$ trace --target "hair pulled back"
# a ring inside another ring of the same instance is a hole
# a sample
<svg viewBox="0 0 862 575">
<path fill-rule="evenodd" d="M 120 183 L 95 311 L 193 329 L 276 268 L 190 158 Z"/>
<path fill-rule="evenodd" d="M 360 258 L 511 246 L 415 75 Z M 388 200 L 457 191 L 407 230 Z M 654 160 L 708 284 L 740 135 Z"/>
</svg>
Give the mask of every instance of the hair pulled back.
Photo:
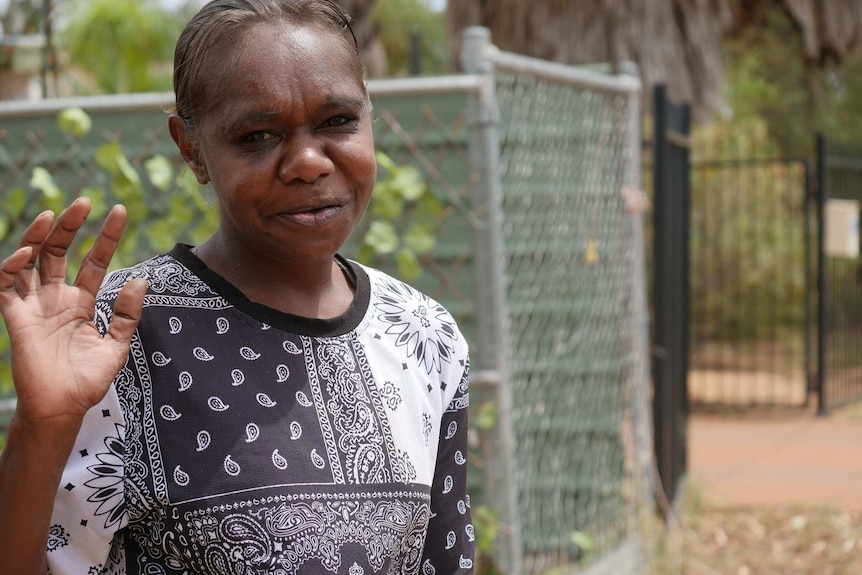
<svg viewBox="0 0 862 575">
<path fill-rule="evenodd" d="M 175 52 L 173 81 L 176 98 L 176 113 L 192 132 L 201 115 L 212 104 L 215 97 L 210 79 L 206 77 L 207 71 L 213 64 L 210 60 L 218 55 L 224 47 L 237 45 L 243 32 L 255 24 L 284 22 L 290 24 L 315 26 L 324 31 L 331 32 L 343 42 L 353 60 L 351 64 L 360 83 L 363 75 L 363 69 L 356 39 L 350 24 L 350 17 L 332 0 L 213 0 L 201 8 L 188 23 L 178 39 Z"/>
</svg>

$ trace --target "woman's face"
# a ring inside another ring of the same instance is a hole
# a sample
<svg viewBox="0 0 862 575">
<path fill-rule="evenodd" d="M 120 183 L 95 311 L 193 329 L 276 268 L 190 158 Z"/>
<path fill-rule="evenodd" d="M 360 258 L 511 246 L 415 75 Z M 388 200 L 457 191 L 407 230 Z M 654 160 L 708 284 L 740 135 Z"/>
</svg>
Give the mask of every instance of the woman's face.
<svg viewBox="0 0 862 575">
<path fill-rule="evenodd" d="M 208 79 L 216 84 L 210 93 L 217 95 L 197 125 L 198 159 L 192 167 L 202 183 L 210 182 L 215 192 L 221 219 L 221 234 L 231 248 L 285 261 L 305 263 L 331 259 L 355 228 L 370 200 L 377 175 L 369 107 L 362 79 L 356 77 L 348 47 L 333 34 L 315 27 L 268 23 L 255 25 L 244 33 L 240 44 L 223 51 L 224 58 L 211 58 Z"/>
</svg>

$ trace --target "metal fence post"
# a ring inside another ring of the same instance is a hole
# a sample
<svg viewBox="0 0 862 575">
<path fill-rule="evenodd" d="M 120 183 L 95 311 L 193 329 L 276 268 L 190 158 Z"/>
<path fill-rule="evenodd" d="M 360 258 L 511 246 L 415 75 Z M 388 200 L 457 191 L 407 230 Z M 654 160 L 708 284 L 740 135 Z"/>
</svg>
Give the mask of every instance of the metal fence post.
<svg viewBox="0 0 862 575">
<path fill-rule="evenodd" d="M 503 236 L 502 192 L 499 167 L 500 146 L 499 117 L 493 64 L 487 56 L 494 49 L 488 28 L 471 27 L 464 30 L 461 57 L 465 72 L 481 76 L 480 92 L 468 96 L 467 114 L 470 158 L 478 179 L 473 189 L 473 207 L 481 223 L 474 231 L 474 252 L 478 341 L 474 352 L 476 363 L 484 370 L 495 371 L 497 385 L 496 396 L 498 407 L 497 432 L 497 470 L 485 470 L 495 478 L 495 493 L 489 494 L 498 509 L 501 523 L 498 550 L 501 565 L 509 575 L 520 575 L 522 571 L 522 551 L 518 517 L 517 488 L 513 464 L 514 440 L 511 417 L 512 409 L 506 358 L 509 342 L 509 325 L 506 307 L 506 259 Z"/>
<path fill-rule="evenodd" d="M 629 400 L 634 422 L 633 438 L 639 470 L 642 475 L 639 485 L 640 493 L 636 501 L 649 501 L 653 493 L 653 452 L 652 415 L 650 411 L 650 390 L 651 378 L 649 348 L 650 314 L 646 287 L 648 283 L 644 234 L 644 213 L 648 208 L 646 194 L 642 191 L 641 124 L 641 101 L 642 93 L 639 89 L 627 95 L 627 151 L 624 159 L 626 163 L 624 184 L 628 189 L 628 207 L 630 211 L 634 240 L 632 289 L 633 321 L 630 327 L 634 360 L 630 376 L 631 394 Z M 639 80 L 639 70 L 635 64 L 626 63 L 623 69 L 625 73 Z"/>
<path fill-rule="evenodd" d="M 670 102 L 663 85 L 654 87 L 654 283 L 654 338 L 655 358 L 652 366 L 654 387 L 653 416 L 657 468 L 667 503 L 674 500 L 679 482 L 686 470 L 687 386 L 689 340 L 689 213 L 689 118 L 687 108 Z"/>
<path fill-rule="evenodd" d="M 817 375 L 818 399 L 817 412 L 822 417 L 828 413 L 826 384 L 827 376 L 826 354 L 825 354 L 828 326 L 826 297 L 827 293 L 825 242 L 825 207 L 828 196 L 827 183 L 827 142 L 824 135 L 818 134 L 816 138 L 817 184 L 816 200 L 817 236 L 817 337 L 816 349 L 818 370 Z"/>
</svg>

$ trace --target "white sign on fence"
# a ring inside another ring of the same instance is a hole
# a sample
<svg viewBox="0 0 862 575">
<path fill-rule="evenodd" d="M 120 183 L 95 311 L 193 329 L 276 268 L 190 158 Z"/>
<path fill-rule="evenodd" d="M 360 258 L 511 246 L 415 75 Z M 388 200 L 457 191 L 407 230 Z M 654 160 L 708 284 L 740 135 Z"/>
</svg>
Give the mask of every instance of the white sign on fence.
<svg viewBox="0 0 862 575">
<path fill-rule="evenodd" d="M 860 202 L 855 200 L 831 199 L 826 201 L 825 212 L 825 254 L 830 257 L 857 258 L 860 254 Z"/>
</svg>

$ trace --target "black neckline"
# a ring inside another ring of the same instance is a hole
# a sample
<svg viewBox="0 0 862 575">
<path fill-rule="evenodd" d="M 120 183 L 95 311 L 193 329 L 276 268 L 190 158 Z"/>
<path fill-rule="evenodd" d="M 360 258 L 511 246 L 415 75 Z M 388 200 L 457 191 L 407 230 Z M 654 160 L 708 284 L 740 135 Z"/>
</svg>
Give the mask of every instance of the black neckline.
<svg viewBox="0 0 862 575">
<path fill-rule="evenodd" d="M 252 317 L 271 326 L 290 333 L 318 337 L 332 337 L 345 334 L 357 328 L 365 317 L 370 302 L 370 281 L 367 274 L 362 267 L 338 254 L 334 255 L 336 260 L 355 287 L 355 295 L 350 307 L 339 317 L 328 319 L 309 318 L 283 312 L 262 304 L 252 301 L 234 285 L 210 268 L 192 252 L 191 246 L 178 243 L 168 254 L 194 273 L 217 293 L 240 310 Z"/>
</svg>

